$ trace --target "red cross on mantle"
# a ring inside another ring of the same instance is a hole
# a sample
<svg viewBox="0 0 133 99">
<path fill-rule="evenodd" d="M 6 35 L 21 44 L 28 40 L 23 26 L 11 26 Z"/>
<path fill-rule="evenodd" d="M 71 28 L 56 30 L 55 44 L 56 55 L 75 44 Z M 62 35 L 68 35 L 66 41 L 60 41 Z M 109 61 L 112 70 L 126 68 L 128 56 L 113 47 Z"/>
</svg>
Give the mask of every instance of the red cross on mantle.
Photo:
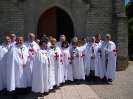
<svg viewBox="0 0 133 99">
<path fill-rule="evenodd" d="M 54 58 L 55 56 L 55 60 L 58 60 L 59 56 L 59 55 L 56 51 Z"/>
<path fill-rule="evenodd" d="M 75 58 L 72 56 L 70 57 L 68 57 L 69 63 L 70 64 L 72 64 L 72 60 Z"/>
</svg>

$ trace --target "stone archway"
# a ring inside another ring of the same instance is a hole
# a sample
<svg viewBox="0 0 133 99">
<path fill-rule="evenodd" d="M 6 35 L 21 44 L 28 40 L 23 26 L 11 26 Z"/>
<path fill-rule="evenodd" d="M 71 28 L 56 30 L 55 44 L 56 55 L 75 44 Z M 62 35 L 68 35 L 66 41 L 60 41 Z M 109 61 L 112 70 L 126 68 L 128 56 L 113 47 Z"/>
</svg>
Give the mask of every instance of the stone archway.
<svg viewBox="0 0 133 99">
<path fill-rule="evenodd" d="M 65 34 L 69 42 L 74 35 L 74 28 L 73 23 L 71 18 L 67 13 L 67 12 L 62 9 L 58 7 L 53 7 L 49 9 L 43 13 L 40 17 L 38 24 L 38 34 L 37 32 L 38 38 L 40 38 L 42 34 L 46 34 L 47 36 L 51 36 L 49 35 L 56 37 L 58 41 L 59 39 L 59 35 L 64 34 Z"/>
</svg>

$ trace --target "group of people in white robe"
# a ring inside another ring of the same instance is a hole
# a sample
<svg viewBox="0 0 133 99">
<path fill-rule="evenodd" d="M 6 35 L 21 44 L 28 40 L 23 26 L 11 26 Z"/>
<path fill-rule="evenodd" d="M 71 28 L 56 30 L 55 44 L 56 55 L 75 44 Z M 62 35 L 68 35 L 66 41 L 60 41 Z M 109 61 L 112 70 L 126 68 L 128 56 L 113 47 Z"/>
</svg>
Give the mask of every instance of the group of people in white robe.
<svg viewBox="0 0 133 99">
<path fill-rule="evenodd" d="M 36 42 L 34 33 L 29 33 L 27 42 L 24 42 L 24 40 L 23 36 L 20 36 L 16 37 L 16 35 L 12 33 L 10 35 L 5 37 L 5 41 L 0 47 L 0 91 L 6 88 L 6 90 L 10 91 L 14 91 L 17 88 L 24 88 L 31 87 L 32 91 L 36 93 L 42 93 L 46 92 L 46 93 L 53 89 L 53 88 L 58 87 L 63 83 L 76 80 L 78 81 L 85 80 L 88 76 L 92 75 L 101 79 L 107 78 L 105 79 L 108 81 L 112 81 L 115 79 L 116 61 L 117 56 L 115 43 L 111 40 L 111 35 L 107 34 L 104 40 L 102 42 L 100 34 L 98 34 L 94 37 L 89 37 L 80 39 L 79 41 L 77 37 L 73 38 L 71 43 L 67 43 L 65 35 L 60 35 L 60 40 L 58 43 L 55 37 L 50 36 L 49 38 L 45 36 L 44 36 L 39 40 Z"/>
</svg>

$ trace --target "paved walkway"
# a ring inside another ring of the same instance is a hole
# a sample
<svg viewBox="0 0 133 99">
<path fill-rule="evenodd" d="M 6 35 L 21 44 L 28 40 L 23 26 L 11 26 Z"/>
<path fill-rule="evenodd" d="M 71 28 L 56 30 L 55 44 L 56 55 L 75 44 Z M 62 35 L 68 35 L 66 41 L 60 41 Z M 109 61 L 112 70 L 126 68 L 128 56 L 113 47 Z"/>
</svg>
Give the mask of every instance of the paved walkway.
<svg viewBox="0 0 133 99">
<path fill-rule="evenodd" d="M 83 82 L 82 84 L 78 85 L 75 84 L 67 85 L 64 86 L 59 89 L 58 89 L 54 92 L 52 92 L 48 95 L 44 97 L 38 97 L 34 94 L 30 93 L 25 95 L 21 95 L 16 98 L 19 99 L 133 99 L 133 63 L 131 64 L 130 64 L 128 69 L 125 71 L 123 71 L 117 72 L 116 76 L 116 80 L 112 83 L 110 84 L 104 83 L 100 81 L 96 82 L 96 81 Z M 12 96 L 13 95 L 2 95 L 1 97 L 0 95 L 0 99 L 13 99 Z"/>
</svg>

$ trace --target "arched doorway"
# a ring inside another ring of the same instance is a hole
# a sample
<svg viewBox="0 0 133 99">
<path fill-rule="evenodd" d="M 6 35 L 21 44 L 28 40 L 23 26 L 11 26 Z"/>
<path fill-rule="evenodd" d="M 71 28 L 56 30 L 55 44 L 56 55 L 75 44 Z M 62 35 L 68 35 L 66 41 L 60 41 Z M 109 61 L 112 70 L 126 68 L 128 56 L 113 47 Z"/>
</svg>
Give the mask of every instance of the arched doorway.
<svg viewBox="0 0 133 99">
<path fill-rule="evenodd" d="M 58 41 L 59 39 L 59 35 L 64 34 L 66 35 L 68 41 L 70 41 L 73 36 L 74 36 L 74 30 L 73 23 L 69 15 L 62 9 L 58 7 L 53 7 L 49 9 L 42 14 L 39 20 L 38 25 L 38 38 L 40 38 L 42 34 L 46 34 L 47 36 L 51 36 L 49 35 L 56 37 Z"/>
</svg>

